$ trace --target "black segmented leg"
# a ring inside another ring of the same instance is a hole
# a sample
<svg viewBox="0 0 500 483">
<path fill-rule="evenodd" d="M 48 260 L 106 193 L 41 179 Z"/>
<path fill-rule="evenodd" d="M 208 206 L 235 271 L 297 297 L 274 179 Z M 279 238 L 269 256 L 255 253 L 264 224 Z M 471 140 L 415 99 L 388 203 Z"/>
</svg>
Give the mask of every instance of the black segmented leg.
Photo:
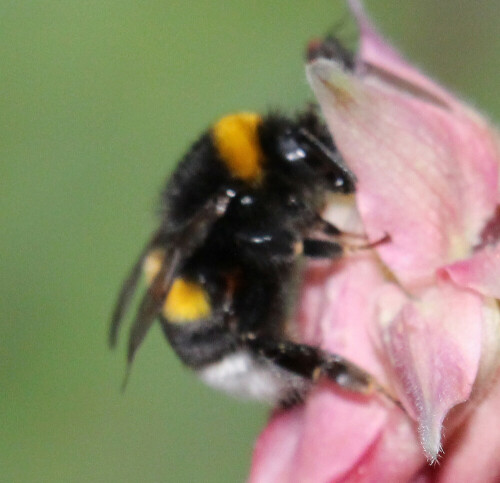
<svg viewBox="0 0 500 483">
<path fill-rule="evenodd" d="M 308 257 L 313 258 L 334 258 L 341 257 L 344 253 L 344 247 L 340 243 L 332 242 L 325 240 L 305 239 L 303 242 L 303 254 Z"/>
<path fill-rule="evenodd" d="M 340 242 L 334 242 L 326 240 L 309 239 L 309 237 L 303 241 L 303 254 L 308 257 L 313 258 L 337 258 L 349 254 L 355 253 L 359 251 L 371 249 L 379 245 L 388 241 L 390 237 L 386 236 L 385 237 L 372 243 L 368 243 L 360 245 L 353 245 Z"/>
<path fill-rule="evenodd" d="M 362 243 L 353 243 L 354 240 L 367 240 L 363 235 L 341 231 L 337 227 L 318 217 L 311 230 L 303 241 L 303 254 L 308 257 L 315 258 L 334 258 L 364 250 L 372 249 L 382 244 L 386 243 L 391 240 L 388 234 L 380 239 L 370 243 L 366 242 Z"/>
<path fill-rule="evenodd" d="M 308 379 L 315 381 L 323 377 L 332 381 L 342 388 L 367 395 L 376 392 L 382 394 L 396 404 L 401 407 L 399 401 L 370 374 L 355 364 L 336 354 L 332 354 L 315 347 L 284 340 L 276 340 L 257 336 L 253 334 L 246 334 L 243 338 L 244 343 L 252 352 L 271 361 L 284 369 Z"/>
<path fill-rule="evenodd" d="M 313 258 L 336 258 L 362 250 L 369 250 L 390 240 L 388 235 L 369 244 L 363 235 L 341 231 L 333 225 L 319 218 L 314 223 L 313 227 L 302 241 L 297 240 L 290 231 L 271 228 L 267 230 L 252 230 L 235 233 L 236 242 L 241 246 L 245 246 L 248 254 L 252 254 L 257 259 L 280 261 L 290 261 L 300 254 Z M 352 243 L 355 239 L 365 241 L 362 243 Z"/>
</svg>

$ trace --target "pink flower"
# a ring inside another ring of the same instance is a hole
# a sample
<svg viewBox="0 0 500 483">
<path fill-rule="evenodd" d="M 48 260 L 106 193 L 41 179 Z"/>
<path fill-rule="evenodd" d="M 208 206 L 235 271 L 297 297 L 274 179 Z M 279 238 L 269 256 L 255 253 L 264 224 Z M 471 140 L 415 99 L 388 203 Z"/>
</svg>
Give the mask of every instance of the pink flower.
<svg viewBox="0 0 500 483">
<path fill-rule="evenodd" d="M 325 381 L 317 386 L 302 405 L 275 414 L 257 442 L 250 480 L 255 483 L 272 482 L 423 482 L 500 481 L 500 382 L 496 381 L 500 360 L 500 313 L 497 300 L 500 296 L 499 137 L 483 118 L 403 60 L 397 52 L 382 39 L 366 17 L 358 0 L 349 1 L 361 31 L 361 45 L 354 72 L 350 72 L 334 61 L 319 59 L 308 65 L 308 77 L 341 153 L 358 178 L 356 199 L 331 204 L 329 216 L 344 229 L 362 229 L 372 241 L 388 233 L 392 240 L 376 249 L 336 263 L 312 267 L 307 271 L 298 318 L 303 340 L 342 355 L 366 369 L 397 394 L 407 413 L 378 397 L 367 398 L 343 391 Z"/>
</svg>

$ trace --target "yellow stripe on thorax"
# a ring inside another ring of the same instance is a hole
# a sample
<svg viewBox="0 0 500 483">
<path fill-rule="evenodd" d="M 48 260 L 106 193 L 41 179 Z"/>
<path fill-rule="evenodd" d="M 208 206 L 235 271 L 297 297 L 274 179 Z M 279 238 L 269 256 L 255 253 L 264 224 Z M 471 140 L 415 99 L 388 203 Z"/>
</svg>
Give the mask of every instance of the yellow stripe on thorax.
<svg viewBox="0 0 500 483">
<path fill-rule="evenodd" d="M 243 180 L 253 182 L 258 182 L 262 176 L 262 169 L 263 155 L 258 135 L 258 128 L 262 120 L 258 114 L 250 113 L 239 113 L 224 117 L 214 124 L 212 131 L 214 144 L 221 158 L 228 168 L 232 175 Z"/>
<path fill-rule="evenodd" d="M 200 284 L 183 279 L 179 277 L 174 280 L 162 308 L 162 315 L 172 323 L 187 323 L 196 321 L 207 318 L 211 315 L 211 307 L 209 297 L 206 291 Z M 163 250 L 159 249 L 155 249 L 150 252 L 146 258 L 143 265 L 143 269 L 147 283 L 150 285 L 153 281 L 161 268 L 165 254 Z"/>
</svg>

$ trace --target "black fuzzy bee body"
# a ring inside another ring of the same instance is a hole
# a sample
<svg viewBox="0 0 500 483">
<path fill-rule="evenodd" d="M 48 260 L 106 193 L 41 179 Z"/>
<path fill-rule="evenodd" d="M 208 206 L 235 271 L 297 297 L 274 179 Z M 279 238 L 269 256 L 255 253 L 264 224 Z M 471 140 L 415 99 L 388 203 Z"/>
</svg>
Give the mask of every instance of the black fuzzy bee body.
<svg viewBox="0 0 500 483">
<path fill-rule="evenodd" d="M 344 164 L 331 138 L 312 109 L 293 118 L 272 114 L 263 117 L 253 113 L 238 113 L 221 118 L 193 145 L 171 177 L 162 196 L 162 217 L 160 226 L 144 250 L 123 288 L 113 317 L 110 340 L 115 344 L 119 326 L 143 270 L 148 286 L 130 333 L 128 356 L 129 365 L 152 323 L 158 319 L 167 338 L 182 361 L 198 373 L 208 384 L 242 395 L 284 404 L 300 399 L 314 380 L 324 376 L 350 389 L 366 391 L 376 384 L 371 376 L 343 358 L 291 340 L 287 327 L 295 306 L 294 300 L 302 260 L 309 258 L 335 258 L 343 255 L 349 236 L 320 218 L 329 193 L 352 193 L 356 179 Z"/>
</svg>

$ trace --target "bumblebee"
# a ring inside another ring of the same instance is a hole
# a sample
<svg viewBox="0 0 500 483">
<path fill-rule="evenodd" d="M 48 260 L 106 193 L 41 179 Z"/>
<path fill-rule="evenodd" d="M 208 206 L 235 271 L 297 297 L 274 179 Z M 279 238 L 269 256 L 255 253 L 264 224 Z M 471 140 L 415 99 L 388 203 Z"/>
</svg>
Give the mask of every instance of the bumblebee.
<svg viewBox="0 0 500 483">
<path fill-rule="evenodd" d="M 130 332 L 128 348 L 128 368 L 152 324 L 158 320 L 169 343 L 183 363 L 194 370 L 209 385 L 240 396 L 264 400 L 276 405 L 288 405 L 300 401 L 317 378 L 324 377 L 347 389 L 367 393 L 375 389 L 386 392 L 369 373 L 338 355 L 292 340 L 289 328 L 293 315 L 295 294 L 303 260 L 340 258 L 346 251 L 374 245 L 353 245 L 352 235 L 341 231 L 320 217 L 330 193 L 351 194 L 355 188 L 355 176 L 345 165 L 331 137 L 313 109 L 308 109 L 291 118 L 273 112 L 264 116 L 248 112 L 232 114 L 219 119 L 194 144 L 173 173 L 162 195 L 160 226 L 147 244 L 124 284 L 113 315 L 110 332 L 110 345 L 115 347 L 119 328 L 143 271 L 147 287 Z"/>
</svg>

